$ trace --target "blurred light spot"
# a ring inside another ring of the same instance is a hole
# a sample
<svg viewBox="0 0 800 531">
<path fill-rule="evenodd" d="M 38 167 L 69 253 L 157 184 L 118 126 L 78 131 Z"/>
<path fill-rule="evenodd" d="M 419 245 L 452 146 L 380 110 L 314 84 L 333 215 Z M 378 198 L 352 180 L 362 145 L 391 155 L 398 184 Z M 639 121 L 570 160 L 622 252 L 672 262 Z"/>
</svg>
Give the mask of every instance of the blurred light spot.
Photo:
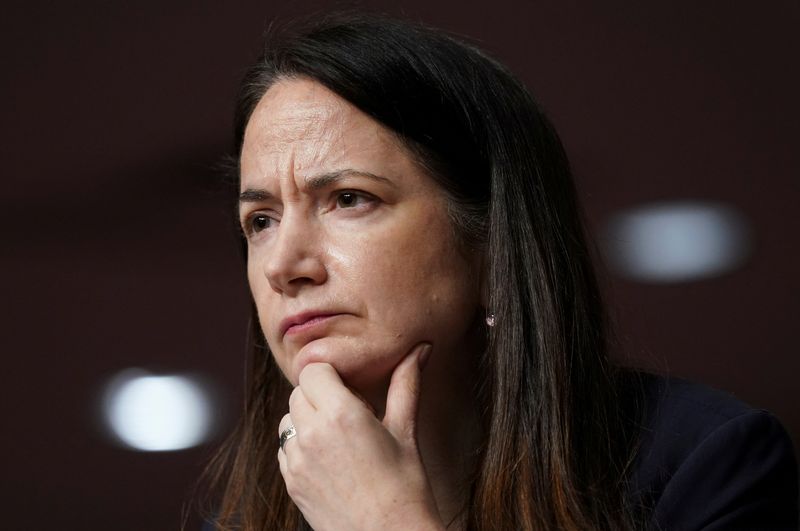
<svg viewBox="0 0 800 531">
<path fill-rule="evenodd" d="M 607 226 L 606 256 L 611 266 L 621 274 L 638 280 L 654 282 L 678 282 L 706 278 L 722 274 L 740 265 L 748 257 L 750 246 L 750 231 L 744 217 L 731 207 L 718 204 L 695 202 L 672 202 L 642 206 L 616 215 Z"/>
<path fill-rule="evenodd" d="M 200 444 L 210 435 L 212 421 L 211 401 L 199 382 L 190 377 L 173 375 L 154 376 L 138 369 L 129 369 L 117 375 L 108 387 L 104 398 L 104 411 L 106 420 L 113 433 L 125 444 L 134 449 L 146 451 L 166 451 L 183 449 Z"/>
</svg>

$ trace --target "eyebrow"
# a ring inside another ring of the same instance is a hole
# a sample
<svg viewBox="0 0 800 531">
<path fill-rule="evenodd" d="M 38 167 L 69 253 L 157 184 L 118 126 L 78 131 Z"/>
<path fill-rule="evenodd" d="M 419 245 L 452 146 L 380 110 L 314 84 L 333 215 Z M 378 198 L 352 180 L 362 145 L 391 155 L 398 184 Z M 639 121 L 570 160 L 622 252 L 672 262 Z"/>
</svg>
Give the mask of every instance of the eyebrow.
<svg viewBox="0 0 800 531">
<path fill-rule="evenodd" d="M 347 177 L 363 177 L 368 179 L 395 187 L 395 183 L 388 178 L 364 171 L 351 169 L 343 169 L 324 173 L 311 177 L 305 179 L 305 184 L 310 191 L 316 191 L 329 186 Z M 266 201 L 274 198 L 274 195 L 263 189 L 257 189 L 249 188 L 240 193 L 239 198 L 239 203 Z"/>
</svg>

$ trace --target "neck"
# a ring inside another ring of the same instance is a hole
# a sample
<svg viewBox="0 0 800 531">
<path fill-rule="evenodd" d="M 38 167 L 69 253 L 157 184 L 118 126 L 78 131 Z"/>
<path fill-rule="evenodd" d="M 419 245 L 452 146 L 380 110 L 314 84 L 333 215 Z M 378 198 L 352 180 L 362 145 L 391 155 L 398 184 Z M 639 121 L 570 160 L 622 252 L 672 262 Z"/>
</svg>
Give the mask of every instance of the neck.
<svg viewBox="0 0 800 531">
<path fill-rule="evenodd" d="M 477 361 L 478 355 L 466 356 L 462 354 L 459 359 L 440 357 L 437 364 L 433 358 L 424 372 L 418 417 L 418 443 L 423 462 L 434 493 L 441 518 L 446 525 L 457 519 L 467 503 L 476 463 L 476 458 L 481 438 L 480 408 L 475 391 L 476 363 L 464 363 L 464 358 Z"/>
</svg>

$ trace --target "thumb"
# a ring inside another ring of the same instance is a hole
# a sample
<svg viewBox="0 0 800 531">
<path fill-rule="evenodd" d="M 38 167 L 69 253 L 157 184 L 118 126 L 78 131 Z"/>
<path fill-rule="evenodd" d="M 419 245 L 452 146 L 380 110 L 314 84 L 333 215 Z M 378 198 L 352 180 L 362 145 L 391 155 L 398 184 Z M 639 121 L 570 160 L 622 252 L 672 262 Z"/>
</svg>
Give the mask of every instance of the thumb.
<svg viewBox="0 0 800 531">
<path fill-rule="evenodd" d="M 432 346 L 426 342 L 415 347 L 400 363 L 395 369 L 392 375 L 387 396 L 385 413 L 382 423 L 398 441 L 403 442 L 416 441 L 416 420 L 421 384 L 421 373 L 430 355 Z"/>
</svg>

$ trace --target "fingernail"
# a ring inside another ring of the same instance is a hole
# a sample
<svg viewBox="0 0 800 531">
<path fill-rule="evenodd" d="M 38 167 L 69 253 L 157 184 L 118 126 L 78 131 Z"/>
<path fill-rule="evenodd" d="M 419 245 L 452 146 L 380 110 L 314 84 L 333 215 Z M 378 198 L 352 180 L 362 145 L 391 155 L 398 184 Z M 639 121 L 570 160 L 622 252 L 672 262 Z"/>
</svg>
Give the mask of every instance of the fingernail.
<svg viewBox="0 0 800 531">
<path fill-rule="evenodd" d="M 428 344 L 423 347 L 418 355 L 418 366 L 420 371 L 424 369 L 430 357 L 431 349 L 432 351 L 432 346 Z"/>
</svg>

